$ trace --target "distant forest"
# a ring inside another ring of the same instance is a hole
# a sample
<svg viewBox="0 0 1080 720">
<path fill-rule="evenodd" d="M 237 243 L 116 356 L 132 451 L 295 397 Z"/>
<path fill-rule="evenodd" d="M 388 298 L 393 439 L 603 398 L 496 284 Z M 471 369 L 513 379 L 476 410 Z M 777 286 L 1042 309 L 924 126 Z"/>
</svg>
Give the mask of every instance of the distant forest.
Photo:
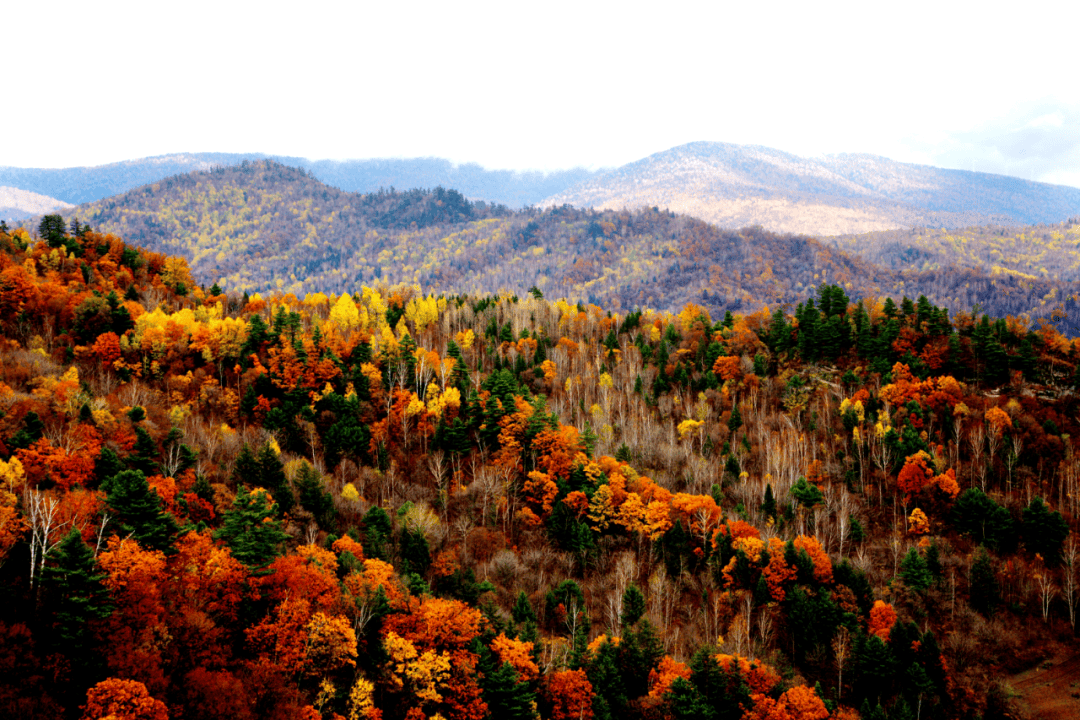
<svg viewBox="0 0 1080 720">
<path fill-rule="evenodd" d="M 1074 278 L 1057 276 L 1052 261 L 1046 272 L 1026 273 L 1027 264 L 986 267 L 942 257 L 940 262 L 926 264 L 919 250 L 909 250 L 910 262 L 891 261 L 886 267 L 850 255 L 840 252 L 856 243 L 851 239 L 823 242 L 808 237 L 770 233 L 754 227 L 728 232 L 692 218 L 654 209 L 601 212 L 564 207 L 515 209 L 466 200 L 458 191 L 441 188 L 400 191 L 390 188 L 367 194 L 346 193 L 324 185 L 306 172 L 266 160 L 175 176 L 116 197 L 80 207 L 71 213 L 96 229 L 121 235 L 156 251 L 184 255 L 198 281 L 238 292 L 340 293 L 359 284 L 416 284 L 431 292 L 524 293 L 534 286 L 552 296 L 625 310 L 643 306 L 673 311 L 691 301 L 718 313 L 793 306 L 809 297 L 821 282 L 840 283 L 853 297 L 924 296 L 953 312 L 979 309 L 996 315 L 1051 319 L 1070 335 L 1080 330 Z M 1049 241 L 1064 248 L 1077 229 L 1048 230 Z"/>
</svg>

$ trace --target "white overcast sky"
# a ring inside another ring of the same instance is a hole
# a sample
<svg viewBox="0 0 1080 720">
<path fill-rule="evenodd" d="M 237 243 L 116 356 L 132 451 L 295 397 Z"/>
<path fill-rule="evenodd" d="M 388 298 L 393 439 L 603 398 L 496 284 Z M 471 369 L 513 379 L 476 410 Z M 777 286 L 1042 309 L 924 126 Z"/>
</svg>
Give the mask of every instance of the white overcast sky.
<svg viewBox="0 0 1080 720">
<path fill-rule="evenodd" d="M 0 13 L 5 38 L 0 85 L 7 99 L 0 117 L 0 165 L 34 167 L 94 165 L 173 152 L 258 152 L 314 158 L 439 157 L 496 168 L 543 169 L 616 166 L 696 139 L 759 144 L 802 155 L 853 152 L 1080 186 L 1080 54 L 1076 41 L 1080 7 L 1072 3 L 828 2 L 540 2 L 229 2 L 8 2 Z"/>
</svg>

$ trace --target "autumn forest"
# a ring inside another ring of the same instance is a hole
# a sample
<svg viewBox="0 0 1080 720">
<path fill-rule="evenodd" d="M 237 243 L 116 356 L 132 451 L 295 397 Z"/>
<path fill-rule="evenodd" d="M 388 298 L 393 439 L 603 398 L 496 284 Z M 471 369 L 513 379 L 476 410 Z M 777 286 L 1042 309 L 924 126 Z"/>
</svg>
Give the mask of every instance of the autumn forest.
<svg viewBox="0 0 1080 720">
<path fill-rule="evenodd" d="M 894 275 L 814 241 L 749 229 L 735 234 L 659 210 L 594 213 L 565 208 L 527 213 L 471 203 L 457 194 L 410 191 L 368 195 L 355 226 L 384 239 L 364 262 L 310 260 L 329 286 L 299 296 L 285 283 L 246 287 L 242 259 L 158 253 L 53 214 L 34 227 L 0 230 L 0 702 L 12 718 L 482 720 L 486 718 L 767 720 L 1001 718 L 1015 712 L 1006 678 L 1074 648 L 1080 590 L 1079 340 L 1070 337 L 1063 281 L 967 268 L 966 275 Z M 464 287 L 495 247 L 547 262 L 548 283 L 495 293 Z M 397 254 L 442 243 L 433 226 L 464 221 L 442 247 L 407 277 L 382 277 L 371 268 L 405 266 Z M 236 263 L 225 291 L 191 268 Z M 265 255 L 318 254 L 316 244 L 282 242 Z M 999 303 L 971 310 L 980 282 Z M 735 257 L 761 267 L 741 278 Z"/>
</svg>

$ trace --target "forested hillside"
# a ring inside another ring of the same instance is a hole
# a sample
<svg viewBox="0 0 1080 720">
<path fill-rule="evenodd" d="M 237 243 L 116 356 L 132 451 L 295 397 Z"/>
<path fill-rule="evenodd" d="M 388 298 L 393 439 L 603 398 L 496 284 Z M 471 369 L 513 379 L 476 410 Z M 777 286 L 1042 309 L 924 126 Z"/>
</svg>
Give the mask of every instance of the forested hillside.
<svg viewBox="0 0 1080 720">
<path fill-rule="evenodd" d="M 941 267 L 911 273 L 877 267 L 804 236 L 780 235 L 753 228 L 727 232 L 693 218 L 655 209 L 597 212 L 561 207 L 517 211 L 467 200 L 455 190 L 433 189 L 354 194 L 331 189 L 300 170 L 265 161 L 177 176 L 71 212 L 97 230 L 116 233 L 155 251 L 186 256 L 195 279 L 234 292 L 342 293 L 366 283 L 417 284 L 432 292 L 482 294 L 506 292 L 523 295 L 533 286 L 548 294 L 625 311 L 639 306 L 675 311 L 692 301 L 718 314 L 802 303 L 823 282 L 840 284 L 854 296 L 923 295 L 953 311 L 970 311 L 976 304 L 997 316 L 1049 317 L 1056 310 L 1069 333 L 1080 327 L 1080 318 L 1062 304 L 1078 288 L 1052 275 L 995 274 L 993 270 Z"/>
<path fill-rule="evenodd" d="M 826 243 L 881 266 L 894 269 L 935 270 L 951 267 L 974 268 L 995 274 L 1012 274 L 1024 278 L 1055 278 L 1067 281 L 1080 281 L 1080 215 L 1056 224 L 1021 227 L 1009 226 L 981 226 L 950 230 L 923 227 L 829 238 Z"/>
<path fill-rule="evenodd" d="M 472 296 L 374 284 L 339 294 L 241 296 L 200 285 L 182 258 L 140 250 L 120 238 L 49 219 L 35 242 L 25 230 L 0 234 L 0 703 L 19 718 L 559 718 L 730 718 L 739 720 L 1006 717 L 1010 693 L 998 678 L 1075 650 L 1080 462 L 1076 451 L 1080 346 L 1045 324 L 949 312 L 924 298 L 858 301 L 837 285 L 823 284 L 793 312 L 713 315 L 693 303 L 677 312 L 618 311 L 530 294 Z"/>
</svg>

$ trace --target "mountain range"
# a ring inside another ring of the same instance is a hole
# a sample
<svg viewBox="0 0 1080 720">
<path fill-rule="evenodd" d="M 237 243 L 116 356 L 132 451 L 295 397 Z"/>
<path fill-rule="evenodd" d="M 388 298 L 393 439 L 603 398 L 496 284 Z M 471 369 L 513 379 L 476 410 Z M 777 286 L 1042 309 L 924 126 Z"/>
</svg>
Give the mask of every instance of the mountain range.
<svg viewBox="0 0 1080 720">
<path fill-rule="evenodd" d="M 309 160 L 304 158 L 255 154 L 215 153 L 182 153 L 121 162 L 95 167 L 44 169 L 0 167 L 0 186 L 9 186 L 52 198 L 56 208 L 96 201 L 179 174 L 238 164 L 245 161 L 268 159 L 307 171 L 323 183 L 347 192 L 374 192 L 382 188 L 452 187 L 471 198 L 517 207 L 538 203 L 592 176 L 594 172 L 579 168 L 549 173 L 534 171 L 488 170 L 475 163 L 459 164 L 436 158 L 350 160 Z M 0 201 L 0 218 L 14 220 L 41 213 L 37 204 L 7 205 Z"/>
<path fill-rule="evenodd" d="M 72 208 L 65 216 L 154 251 L 186 257 L 196 280 L 205 286 L 216 283 L 229 292 L 340 293 L 367 286 L 419 285 L 425 292 L 524 295 L 533 287 L 549 296 L 625 310 L 642 306 L 676 312 L 693 302 L 715 314 L 796 304 L 814 296 L 821 283 L 839 283 L 855 298 L 922 294 L 953 311 L 969 310 L 977 304 L 997 315 L 1048 317 L 1064 302 L 1068 327 L 1080 326 L 1080 309 L 1070 299 L 1080 289 L 1073 280 L 1080 228 L 1064 225 L 1037 237 L 1033 234 L 1019 265 L 997 257 L 993 266 L 978 263 L 980 242 L 963 243 L 965 263 L 952 262 L 947 246 L 925 251 L 904 247 L 905 238 L 878 239 L 873 245 L 840 238 L 819 240 L 806 235 L 774 233 L 755 225 L 732 232 L 689 216 L 655 208 L 587 210 L 565 204 L 517 209 L 469 200 L 457 191 L 444 189 L 348 193 L 320 182 L 308 172 L 267 159 L 178 175 L 106 199 Z M 862 249 L 894 247 L 895 262 L 860 257 Z M 1030 272 L 1032 263 L 1042 263 L 1043 271 Z"/>
<path fill-rule="evenodd" d="M 990 174 L 903 163 L 872 155 L 850 154 L 805 158 L 770 148 L 713 142 L 696 142 L 663 151 L 615 169 L 596 171 L 579 168 L 551 173 L 487 170 L 474 163 L 457 165 L 437 158 L 330 161 L 256 154 L 192 153 L 153 157 L 90 168 L 38 169 L 0 167 L 0 185 L 41 194 L 58 206 L 98 201 L 179 174 L 267 158 L 309 172 L 314 178 L 341 191 L 368 193 L 384 188 L 453 188 L 468 198 L 511 207 L 569 205 L 582 208 L 613 209 L 651 207 L 686 214 L 727 229 L 758 225 L 769 231 L 828 236 L 924 227 L 959 228 L 980 225 L 1009 226 L 1060 222 L 1080 214 L 1080 189 Z M 37 204 L 0 206 L 0 218 L 17 219 L 42 213 L 40 199 Z"/>
<path fill-rule="evenodd" d="M 769 231 L 835 235 L 916 227 L 958 228 L 974 225 L 1056 223 L 1080 213 L 1080 189 L 1027 181 L 1012 177 L 902 163 L 878 156 L 849 154 L 804 158 L 769 148 L 710 142 L 696 142 L 667 150 L 610 171 L 603 172 L 544 201 L 545 205 L 567 203 L 578 207 L 615 208 L 655 205 L 726 227 L 761 225 Z"/>
</svg>

